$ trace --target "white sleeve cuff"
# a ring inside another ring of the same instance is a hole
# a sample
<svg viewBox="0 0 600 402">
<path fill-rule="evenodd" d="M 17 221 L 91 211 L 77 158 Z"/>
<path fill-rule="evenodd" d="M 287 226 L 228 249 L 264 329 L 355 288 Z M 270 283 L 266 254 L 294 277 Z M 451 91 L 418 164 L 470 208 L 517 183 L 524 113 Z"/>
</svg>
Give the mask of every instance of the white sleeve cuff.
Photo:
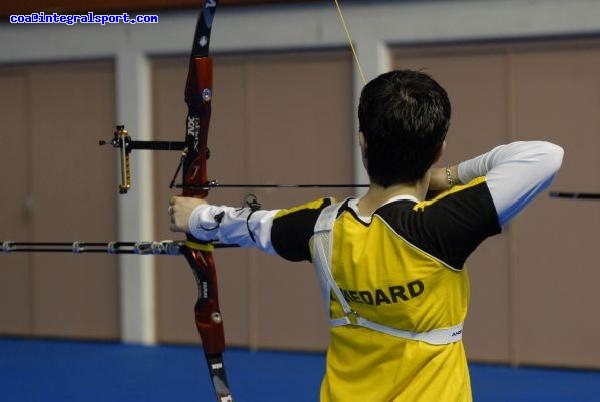
<svg viewBox="0 0 600 402">
<path fill-rule="evenodd" d="M 213 241 L 225 244 L 235 244 L 241 247 L 256 247 L 271 254 L 275 254 L 271 241 L 271 231 L 273 220 L 279 210 L 265 211 L 259 210 L 254 212 L 249 208 L 235 208 L 224 206 L 200 205 L 193 210 L 188 221 L 190 233 L 196 238 L 203 241 Z"/>
</svg>

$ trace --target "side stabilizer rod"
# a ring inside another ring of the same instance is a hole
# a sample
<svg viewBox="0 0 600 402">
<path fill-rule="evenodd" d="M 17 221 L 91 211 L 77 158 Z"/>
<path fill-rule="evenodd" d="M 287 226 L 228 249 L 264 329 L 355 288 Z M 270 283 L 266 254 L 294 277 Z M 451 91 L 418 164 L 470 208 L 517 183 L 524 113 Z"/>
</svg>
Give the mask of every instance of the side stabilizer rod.
<svg viewBox="0 0 600 402">
<path fill-rule="evenodd" d="M 181 255 L 183 248 L 188 247 L 188 243 L 184 241 L 163 240 L 165 241 L 116 242 L 118 241 L 105 242 L 25 242 L 3 241 L 2 246 L 3 253 L 25 252 L 74 253 L 74 254 L 91 253 L 123 254 L 144 255 Z M 208 243 L 200 246 L 219 248 L 233 248 L 239 246 L 219 243 Z"/>
</svg>

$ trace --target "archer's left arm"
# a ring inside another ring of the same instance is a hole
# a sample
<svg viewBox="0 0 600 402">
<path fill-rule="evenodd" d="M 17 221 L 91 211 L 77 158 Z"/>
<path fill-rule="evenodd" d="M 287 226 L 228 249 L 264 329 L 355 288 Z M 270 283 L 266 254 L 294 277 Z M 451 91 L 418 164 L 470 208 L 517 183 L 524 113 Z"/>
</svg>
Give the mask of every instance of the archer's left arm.
<svg viewBox="0 0 600 402">
<path fill-rule="evenodd" d="M 187 232 L 199 240 L 227 244 L 235 244 L 241 247 L 254 247 L 271 254 L 276 254 L 290 261 L 297 261 L 310 260 L 310 249 L 309 242 L 313 232 L 314 225 L 322 209 L 331 204 L 334 200 L 330 198 L 322 198 L 291 209 L 283 210 L 257 210 L 253 211 L 249 208 L 234 208 L 226 206 L 207 205 L 204 200 L 187 197 L 171 197 L 171 231 Z"/>
<path fill-rule="evenodd" d="M 190 213 L 188 221 L 189 233 L 199 240 L 208 241 L 213 241 L 225 244 L 236 244 L 242 247 L 254 247 L 271 254 L 276 254 L 271 242 L 271 230 L 274 218 L 279 210 L 257 210 L 253 211 L 249 208 L 236 208 L 225 206 L 216 206 L 205 204 L 197 207 Z"/>
</svg>

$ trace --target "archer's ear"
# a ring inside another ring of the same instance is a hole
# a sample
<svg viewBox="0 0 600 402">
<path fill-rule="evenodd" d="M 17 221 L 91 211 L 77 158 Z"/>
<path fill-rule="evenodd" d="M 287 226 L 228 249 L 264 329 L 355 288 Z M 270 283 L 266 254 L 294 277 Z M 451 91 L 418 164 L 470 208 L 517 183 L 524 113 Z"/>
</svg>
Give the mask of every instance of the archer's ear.
<svg viewBox="0 0 600 402">
<path fill-rule="evenodd" d="M 362 131 L 359 131 L 359 142 L 361 151 L 361 155 L 364 168 L 367 169 L 367 163 L 368 165 L 367 156 L 367 146 L 366 142 L 365 137 Z"/>
<path fill-rule="evenodd" d="M 434 165 L 440 160 L 444 153 L 446 146 L 446 142 L 445 139 L 440 147 L 438 152 L 436 156 L 432 165 Z"/>
<path fill-rule="evenodd" d="M 359 131 L 359 142 L 361 150 L 362 157 L 365 158 L 366 158 L 366 150 L 367 146 L 366 141 L 364 135 L 362 131 Z"/>
</svg>

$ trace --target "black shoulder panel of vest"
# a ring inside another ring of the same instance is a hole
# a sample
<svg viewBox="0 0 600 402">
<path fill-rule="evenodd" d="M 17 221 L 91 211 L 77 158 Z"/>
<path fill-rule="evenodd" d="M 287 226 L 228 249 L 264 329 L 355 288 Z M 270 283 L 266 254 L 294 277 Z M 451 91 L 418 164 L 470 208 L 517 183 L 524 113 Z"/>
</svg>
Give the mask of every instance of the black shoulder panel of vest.
<svg viewBox="0 0 600 402">
<path fill-rule="evenodd" d="M 315 207 L 302 207 L 293 209 L 289 211 L 283 211 L 284 213 L 274 219 L 271 231 L 271 241 L 274 248 L 278 255 L 290 261 L 311 261 L 310 240 L 314 233 L 314 227 L 320 214 L 323 209 L 332 204 L 332 199 L 328 198 L 323 198 L 321 203 Z"/>
<path fill-rule="evenodd" d="M 399 235 L 416 247 L 436 258 L 455 269 L 462 269 L 467 258 L 476 248 L 486 238 L 501 232 L 496 210 L 486 182 L 485 181 L 451 192 L 432 203 L 416 208 L 414 203 L 400 201 L 388 204 L 380 208 L 376 213 Z"/>
</svg>

